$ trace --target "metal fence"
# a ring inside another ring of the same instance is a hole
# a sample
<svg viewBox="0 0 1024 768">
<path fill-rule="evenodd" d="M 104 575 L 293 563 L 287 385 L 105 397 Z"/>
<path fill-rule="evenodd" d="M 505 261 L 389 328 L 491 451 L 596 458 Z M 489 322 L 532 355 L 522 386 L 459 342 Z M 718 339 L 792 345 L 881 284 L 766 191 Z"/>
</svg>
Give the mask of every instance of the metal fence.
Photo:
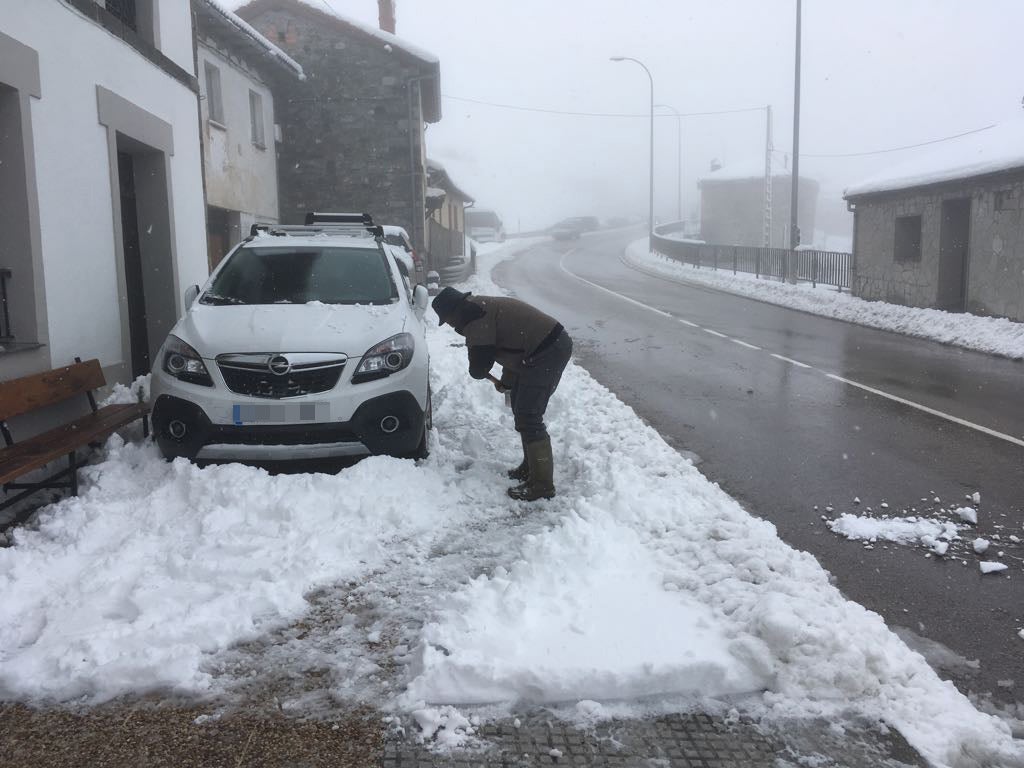
<svg viewBox="0 0 1024 768">
<path fill-rule="evenodd" d="M 849 288 L 852 258 L 850 253 L 813 250 L 791 251 L 787 249 L 710 244 L 676 239 L 666 236 L 672 232 L 672 224 L 657 229 L 652 239 L 652 246 L 655 251 L 673 260 L 700 268 L 749 273 L 760 277 L 784 280 L 788 270 L 797 280 L 834 286 L 841 291 Z"/>
</svg>

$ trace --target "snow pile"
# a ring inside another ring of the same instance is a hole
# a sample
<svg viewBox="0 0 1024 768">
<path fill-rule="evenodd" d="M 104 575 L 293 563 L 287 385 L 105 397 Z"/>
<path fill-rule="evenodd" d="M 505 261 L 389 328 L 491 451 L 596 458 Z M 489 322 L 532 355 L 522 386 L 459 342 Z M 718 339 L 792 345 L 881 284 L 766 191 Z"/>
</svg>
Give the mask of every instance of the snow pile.
<svg viewBox="0 0 1024 768">
<path fill-rule="evenodd" d="M 164 687 L 186 693 L 217 690 L 207 666 L 224 649 L 305 614 L 307 592 L 321 584 L 385 582 L 395 592 L 440 571 L 432 547 L 450 532 L 508 521 L 486 574 L 457 586 L 447 579 L 424 593 L 425 618 L 407 691 L 398 703 L 412 713 L 424 736 L 443 744 L 457 743 L 475 728 L 473 719 L 446 705 L 475 701 L 577 699 L 581 715 L 600 716 L 594 700 L 657 693 L 708 697 L 756 691 L 739 704 L 753 716 L 844 718 L 851 711 L 892 724 L 936 764 L 1008 764 L 1020 755 L 1005 723 L 978 710 L 885 627 L 880 617 L 843 598 L 815 559 L 784 544 L 770 523 L 752 517 L 580 367 L 570 365 L 549 409 L 560 496 L 543 504 L 511 504 L 504 496 L 504 469 L 515 449 L 510 413 L 491 387 L 467 379 L 465 349 L 449 327 L 431 329 L 436 438 L 430 459 L 419 463 L 382 457 L 367 459 L 337 474 L 276 474 L 238 465 L 198 468 L 183 461 L 164 463 L 152 447 L 111 440 L 106 461 L 83 472 L 83 495 L 49 507 L 0 556 L 0 697 L 35 701 L 87 697 L 87 702 Z M 341 626 L 330 649 L 339 667 L 350 656 L 366 657 L 389 639 L 379 626 L 351 641 Z M 480 248 L 482 266 L 529 243 Z M 482 278 L 473 290 L 496 291 Z"/>
<path fill-rule="evenodd" d="M 1017 119 L 994 125 L 933 146 L 918 150 L 913 158 L 893 166 L 879 174 L 847 188 L 843 196 L 850 197 L 951 181 L 1024 167 L 1024 120 Z"/>
<path fill-rule="evenodd" d="M 903 544 L 914 544 L 919 543 L 932 548 L 937 540 L 951 541 L 959 538 L 960 526 L 951 522 L 913 516 L 905 518 L 859 516 L 846 513 L 826 524 L 836 533 L 852 540 L 864 540 L 872 542 L 880 540 Z"/>
<path fill-rule="evenodd" d="M 647 252 L 647 238 L 632 243 L 627 247 L 624 258 L 627 265 L 654 276 L 698 284 L 750 297 L 758 300 L 844 321 L 1016 359 L 1024 359 L 1024 324 L 1004 319 L 949 312 L 933 309 L 908 307 L 882 302 L 870 302 L 825 286 L 815 288 L 808 284 L 793 285 L 744 273 L 734 275 L 730 272 L 696 268 Z"/>
</svg>

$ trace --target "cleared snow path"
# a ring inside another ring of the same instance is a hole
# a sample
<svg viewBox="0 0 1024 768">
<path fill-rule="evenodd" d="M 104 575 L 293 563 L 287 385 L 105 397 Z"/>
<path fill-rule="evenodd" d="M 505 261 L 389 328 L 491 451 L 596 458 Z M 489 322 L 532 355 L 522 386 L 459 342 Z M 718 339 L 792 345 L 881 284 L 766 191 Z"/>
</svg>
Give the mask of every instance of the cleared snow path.
<svg viewBox="0 0 1024 768">
<path fill-rule="evenodd" d="M 628 265 L 653 275 L 699 284 L 766 302 L 865 326 L 886 330 L 1019 360 L 1024 358 L 1024 324 L 1004 319 L 949 312 L 933 309 L 907 307 L 881 302 L 870 302 L 825 286 L 813 287 L 807 284 L 792 285 L 746 273 L 733 274 L 725 270 L 699 269 L 648 252 L 647 237 L 630 243 L 625 252 L 624 259 Z"/>
<path fill-rule="evenodd" d="M 755 717 L 844 719 L 851 713 L 895 725 L 925 757 L 941 765 L 1011 765 L 1022 756 L 1005 723 L 982 713 L 886 628 L 880 617 L 843 598 L 814 559 L 783 544 L 770 524 L 752 517 L 580 368 L 571 365 L 549 409 L 560 495 L 553 501 L 530 505 L 507 502 L 503 471 L 519 458 L 510 413 L 490 385 L 468 379 L 461 339 L 446 328 L 431 332 L 437 434 L 431 458 L 421 463 L 373 457 L 335 475 L 276 475 L 237 465 L 200 469 L 181 461 L 165 465 L 151 447 L 112 440 L 106 460 L 88 470 L 81 495 L 42 511 L 37 529 L 18 531 L 14 546 L 0 552 L 0 692 L 5 698 L 97 701 L 120 694 L 167 688 L 186 693 L 238 691 L 262 676 L 305 677 L 281 704 L 299 710 L 329 705 L 335 697 L 416 712 L 417 722 L 470 726 L 474 718 L 444 705 L 484 702 L 619 699 L 615 714 L 642 714 L 651 703 L 628 702 L 639 694 L 657 694 L 684 707 L 721 705 L 708 697 L 733 696 L 738 707 Z M 516 243 L 480 259 L 485 275 L 495 259 L 527 243 Z M 484 277 L 472 288 L 486 292 L 498 290 Z M 435 735 L 441 742 L 456 734 L 448 727 Z"/>
</svg>

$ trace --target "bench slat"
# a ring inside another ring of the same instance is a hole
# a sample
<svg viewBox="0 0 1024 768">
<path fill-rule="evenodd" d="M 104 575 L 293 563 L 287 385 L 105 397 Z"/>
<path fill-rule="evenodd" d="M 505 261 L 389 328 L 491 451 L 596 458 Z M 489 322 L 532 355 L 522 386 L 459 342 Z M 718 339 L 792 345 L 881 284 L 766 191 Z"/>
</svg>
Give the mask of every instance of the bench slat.
<svg viewBox="0 0 1024 768">
<path fill-rule="evenodd" d="M 119 404 L 104 407 L 94 414 L 89 414 L 70 423 L 22 441 L 11 447 L 0 450 L 0 484 L 14 481 L 19 477 L 90 443 L 108 436 L 119 428 L 139 419 L 149 411 L 145 404 Z"/>
<path fill-rule="evenodd" d="M 99 361 L 94 359 L 87 361 L 16 379 L 0 382 L 0 422 L 61 402 L 70 398 L 104 386 L 105 380 Z"/>
</svg>

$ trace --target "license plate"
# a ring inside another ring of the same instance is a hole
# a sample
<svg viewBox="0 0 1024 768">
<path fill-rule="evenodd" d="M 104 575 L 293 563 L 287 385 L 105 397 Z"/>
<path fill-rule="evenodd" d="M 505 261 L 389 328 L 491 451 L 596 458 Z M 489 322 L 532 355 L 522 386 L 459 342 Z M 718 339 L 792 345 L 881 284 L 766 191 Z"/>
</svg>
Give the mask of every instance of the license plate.
<svg viewBox="0 0 1024 768">
<path fill-rule="evenodd" d="M 232 410 L 232 420 L 235 425 L 240 426 L 246 424 L 271 423 L 285 424 L 290 423 L 317 422 L 326 422 L 330 420 L 329 409 L 330 404 L 325 402 L 310 403 L 247 404 L 234 404 Z"/>
</svg>

